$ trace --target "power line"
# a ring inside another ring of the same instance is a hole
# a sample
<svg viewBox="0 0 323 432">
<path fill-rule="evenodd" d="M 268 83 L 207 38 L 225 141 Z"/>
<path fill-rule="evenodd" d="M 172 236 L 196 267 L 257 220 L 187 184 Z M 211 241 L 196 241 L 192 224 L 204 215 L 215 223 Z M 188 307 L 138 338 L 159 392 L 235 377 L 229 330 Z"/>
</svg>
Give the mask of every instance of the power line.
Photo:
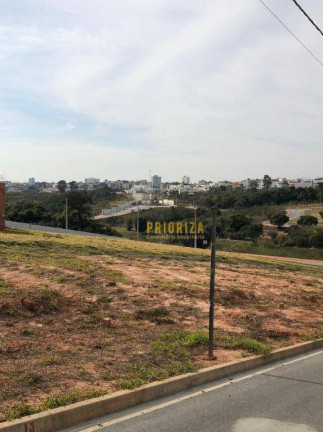
<svg viewBox="0 0 323 432">
<path fill-rule="evenodd" d="M 323 64 L 313 53 L 294 33 L 290 30 L 276 14 L 265 4 L 263 0 L 259 0 L 268 11 L 278 20 L 293 37 L 302 45 L 304 49 L 306 49 L 313 58 L 322 66 L 323 66 Z"/>
<path fill-rule="evenodd" d="M 312 24 L 321 34 L 323 37 L 323 32 L 321 30 L 309 16 L 296 0 L 292 0 L 295 4 L 308 19 Z"/>
</svg>

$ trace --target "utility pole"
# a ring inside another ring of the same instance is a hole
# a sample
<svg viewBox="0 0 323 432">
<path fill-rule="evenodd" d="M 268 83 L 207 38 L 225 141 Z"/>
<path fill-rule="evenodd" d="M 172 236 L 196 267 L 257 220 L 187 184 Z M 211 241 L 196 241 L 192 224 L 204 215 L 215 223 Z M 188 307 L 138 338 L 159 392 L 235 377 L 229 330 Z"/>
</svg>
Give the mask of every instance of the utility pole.
<svg viewBox="0 0 323 432">
<path fill-rule="evenodd" d="M 195 225 L 194 242 L 194 248 L 197 248 L 197 209 L 198 208 L 194 207 L 194 219 Z"/>
<path fill-rule="evenodd" d="M 66 219 L 65 223 L 66 227 L 65 228 L 67 231 L 68 227 L 68 199 L 66 196 Z"/>
<path fill-rule="evenodd" d="M 214 353 L 213 355 L 214 349 L 214 303 L 215 281 L 216 254 L 216 208 L 213 215 L 212 231 L 211 238 L 211 261 L 210 284 L 210 294 L 209 325 L 209 358 L 212 359 L 214 358 Z"/>
</svg>

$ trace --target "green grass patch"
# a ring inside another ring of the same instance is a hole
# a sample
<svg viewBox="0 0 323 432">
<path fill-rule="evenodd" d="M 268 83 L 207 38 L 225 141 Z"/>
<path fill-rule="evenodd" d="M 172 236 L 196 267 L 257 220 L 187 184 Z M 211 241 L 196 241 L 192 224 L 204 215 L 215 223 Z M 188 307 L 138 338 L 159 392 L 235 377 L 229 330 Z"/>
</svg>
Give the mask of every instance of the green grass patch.
<svg viewBox="0 0 323 432">
<path fill-rule="evenodd" d="M 216 334 L 215 338 L 215 342 L 216 346 L 219 346 L 226 349 L 240 349 L 244 350 L 249 353 L 253 354 L 257 354 L 268 355 L 271 351 L 271 346 L 258 341 L 254 339 L 249 338 L 237 335 L 233 335 L 223 333 L 219 334 Z"/>
<path fill-rule="evenodd" d="M 107 393 L 103 391 L 94 390 L 90 391 L 82 392 L 78 391 L 74 391 L 60 396 L 51 396 L 45 399 L 43 406 L 47 409 L 52 409 L 71 404 L 84 400 L 99 397 Z"/>
<path fill-rule="evenodd" d="M 135 356 L 130 361 L 123 365 L 121 373 L 123 374 L 124 378 L 115 381 L 116 387 L 120 389 L 131 389 L 150 382 L 162 380 L 177 375 L 197 371 L 198 365 L 194 362 L 192 350 L 205 343 L 205 338 L 203 332 L 190 333 L 179 331 L 173 332 L 161 332 L 150 346 L 150 352 Z"/>
<path fill-rule="evenodd" d="M 42 408 L 38 406 L 34 407 L 31 406 L 25 403 L 20 403 L 7 410 L 4 413 L 4 421 L 10 421 L 21 418 L 22 417 L 27 416 L 38 413 L 42 411 Z"/>
<path fill-rule="evenodd" d="M 40 364 L 45 366 L 58 365 L 62 363 L 62 359 L 58 357 L 48 355 L 48 356 L 43 357 L 43 358 L 40 362 Z"/>
<path fill-rule="evenodd" d="M 10 284 L 6 282 L 6 281 L 0 278 L 0 294 L 4 294 L 10 292 Z"/>
<path fill-rule="evenodd" d="M 112 298 L 111 297 L 103 296 L 104 297 L 100 297 L 97 301 L 99 303 L 101 303 L 108 304 L 112 302 Z"/>
<path fill-rule="evenodd" d="M 235 240 L 217 239 L 217 250 L 231 252 L 254 254 L 273 256 L 296 258 L 308 259 L 312 259 L 323 260 L 323 251 L 320 249 L 312 249 L 308 248 L 296 247 L 273 246 L 271 247 L 265 244 L 260 243 L 256 244 L 249 241 L 239 240 Z"/>
</svg>

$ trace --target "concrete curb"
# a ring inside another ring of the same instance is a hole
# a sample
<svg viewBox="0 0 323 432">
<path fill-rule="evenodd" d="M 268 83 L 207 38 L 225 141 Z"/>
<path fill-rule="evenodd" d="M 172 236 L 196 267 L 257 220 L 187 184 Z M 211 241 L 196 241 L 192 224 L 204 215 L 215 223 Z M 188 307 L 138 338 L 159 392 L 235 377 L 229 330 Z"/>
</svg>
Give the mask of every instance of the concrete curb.
<svg viewBox="0 0 323 432">
<path fill-rule="evenodd" d="M 225 364 L 202 369 L 195 373 L 190 373 L 170 378 L 166 380 L 145 385 L 135 390 L 120 391 L 113 394 L 77 403 L 64 407 L 58 408 L 9 422 L 0 423 L 0 432 L 53 432 L 83 423 L 90 420 L 163 397 L 168 396 L 205 384 L 259 367 L 294 356 L 318 349 L 323 347 L 323 338 L 315 341 L 298 344 L 290 347 L 277 350 L 271 353 L 267 356 L 257 356 L 240 361 Z"/>
</svg>

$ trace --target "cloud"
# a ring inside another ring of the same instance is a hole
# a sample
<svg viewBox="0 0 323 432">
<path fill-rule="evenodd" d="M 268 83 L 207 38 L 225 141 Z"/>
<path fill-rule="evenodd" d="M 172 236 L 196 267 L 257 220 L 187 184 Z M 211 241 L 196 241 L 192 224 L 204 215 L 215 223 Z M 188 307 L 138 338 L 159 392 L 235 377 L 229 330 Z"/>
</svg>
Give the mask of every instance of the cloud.
<svg viewBox="0 0 323 432">
<path fill-rule="evenodd" d="M 18 13 L 20 1 L 12 0 L 11 6 L 7 5 L 0 26 L 0 61 L 3 71 L 0 91 L 6 101 L 0 110 L 0 142 L 7 142 L 7 150 L 2 159 L 13 177 L 45 175 L 46 153 L 48 161 L 57 160 L 48 172 L 48 178 L 67 177 L 64 171 L 68 166 L 77 178 L 91 174 L 110 177 L 141 177 L 151 168 L 169 179 L 181 177 L 180 170 L 194 178 L 205 177 L 212 179 L 254 177 L 268 173 L 274 175 L 321 175 L 319 161 L 322 154 L 321 138 L 322 134 L 321 115 L 323 82 L 321 78 L 322 69 L 290 35 L 279 25 L 259 2 L 234 0 L 230 5 L 224 0 L 197 2 L 189 0 L 154 2 L 146 0 L 125 0 L 121 2 L 94 0 L 90 2 L 78 0 L 29 0 L 22 13 Z M 293 5 L 273 0 L 266 0 L 270 7 L 319 55 L 323 56 L 323 45 L 316 32 Z M 303 5 L 319 22 L 323 20 L 323 6 L 312 0 L 308 0 Z M 22 148 L 42 155 L 41 162 L 35 165 L 30 157 L 21 162 Z M 63 149 L 67 165 L 59 164 L 59 155 L 53 148 Z"/>
</svg>

